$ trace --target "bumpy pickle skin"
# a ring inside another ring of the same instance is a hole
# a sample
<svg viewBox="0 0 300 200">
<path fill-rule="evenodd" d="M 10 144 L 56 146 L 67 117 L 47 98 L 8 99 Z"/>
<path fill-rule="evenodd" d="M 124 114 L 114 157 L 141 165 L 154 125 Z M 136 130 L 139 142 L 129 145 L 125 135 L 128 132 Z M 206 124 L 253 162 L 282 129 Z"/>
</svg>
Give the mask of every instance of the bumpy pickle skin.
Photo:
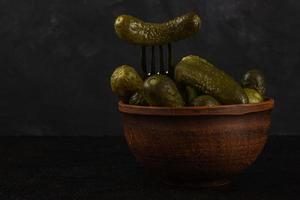
<svg viewBox="0 0 300 200">
<path fill-rule="evenodd" d="M 200 28 L 201 24 L 201 20 L 199 16 L 194 12 L 188 12 L 190 13 L 174 18 L 174 19 L 164 23 L 153 23 L 145 22 L 135 17 L 128 15 L 121 15 L 116 18 L 114 26 L 115 31 L 119 38 L 133 44 L 144 45 L 161 45 L 166 44 L 180 40 L 189 37 L 198 32 Z"/>
<path fill-rule="evenodd" d="M 210 95 L 217 99 L 220 103 L 225 104 L 244 104 L 248 103 L 248 98 L 241 86 L 230 76 L 223 71 L 217 68 L 204 59 L 194 55 L 190 55 L 185 57 L 179 62 L 175 68 L 175 80 L 180 83 L 193 86 L 201 91 L 205 94 Z"/>
<path fill-rule="evenodd" d="M 118 95 L 122 100 L 126 100 L 136 92 L 142 89 L 143 85 L 143 81 L 141 77 L 139 75 L 134 68 L 128 65 L 123 65 L 116 68 L 111 76 L 111 85 L 112 91 Z"/>
<path fill-rule="evenodd" d="M 143 87 L 143 93 L 144 97 L 148 103 L 149 105 L 154 106 L 175 107 L 180 107 L 184 106 L 185 103 L 178 89 L 172 79 L 165 75 L 161 75 L 157 74 L 151 76 L 145 80 Z"/>
</svg>

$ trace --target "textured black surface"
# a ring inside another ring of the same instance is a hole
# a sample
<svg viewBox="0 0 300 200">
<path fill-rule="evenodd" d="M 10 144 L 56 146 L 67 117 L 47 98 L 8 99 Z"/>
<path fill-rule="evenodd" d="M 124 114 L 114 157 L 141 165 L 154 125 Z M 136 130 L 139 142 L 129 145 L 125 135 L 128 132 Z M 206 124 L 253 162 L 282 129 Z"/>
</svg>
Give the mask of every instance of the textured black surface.
<svg viewBox="0 0 300 200">
<path fill-rule="evenodd" d="M 299 199 L 300 191 L 300 137 L 292 136 L 272 136 L 269 140 L 262 155 L 252 167 L 239 177 L 235 178 L 231 187 L 220 190 L 193 190 L 174 188 L 164 185 L 160 181 L 148 174 L 138 165 L 128 149 L 124 137 L 101 137 L 97 138 L 85 137 L 42 137 L 2 137 L 0 141 L 0 199 L 7 200 L 42 200 L 46 199 L 61 200 L 118 199 L 128 200 L 139 199 L 165 199 L 182 199 L 186 200 L 203 199 L 220 199 L 241 200 L 245 199 L 256 200 L 282 199 L 286 200 Z"/>
<path fill-rule="evenodd" d="M 300 36 L 300 1 L 294 0 L 283 1 L 279 0 L 192 0 L 188 1 L 176 0 L 169 1 L 161 0 L 0 0 L 0 87 L 1 91 L 0 104 L 0 134 L 5 135 L 9 133 L 13 135 L 103 135 L 103 133 L 110 135 L 121 133 L 120 117 L 117 112 L 117 98 L 110 92 L 109 77 L 116 66 L 123 64 L 129 64 L 138 68 L 138 47 L 121 42 L 114 33 L 113 24 L 115 17 L 124 13 L 135 15 L 143 19 L 157 22 L 166 20 L 191 10 L 196 10 L 201 16 L 203 20 L 203 26 L 199 34 L 195 37 L 175 44 L 175 61 L 188 54 L 199 54 L 237 78 L 249 68 L 259 68 L 265 72 L 268 82 L 268 94 L 275 97 L 276 101 L 272 129 L 272 134 L 295 134 L 300 133 L 300 127 L 297 123 L 300 116 L 300 108 L 298 104 L 300 96 L 299 66 Z"/>
</svg>

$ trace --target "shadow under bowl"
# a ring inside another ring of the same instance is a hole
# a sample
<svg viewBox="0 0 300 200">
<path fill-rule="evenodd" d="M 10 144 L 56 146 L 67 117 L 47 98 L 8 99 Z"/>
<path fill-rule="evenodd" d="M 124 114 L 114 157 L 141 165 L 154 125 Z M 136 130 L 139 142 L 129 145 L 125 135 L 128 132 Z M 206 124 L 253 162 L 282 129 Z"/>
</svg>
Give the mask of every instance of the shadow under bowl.
<svg viewBox="0 0 300 200">
<path fill-rule="evenodd" d="M 123 116 L 123 123 L 125 136 L 129 147 L 136 158 L 142 165 L 145 169 L 158 176 L 165 182 L 173 185 L 193 187 L 211 187 L 224 185 L 230 182 L 230 178 L 240 173 L 252 164 L 261 152 L 267 140 L 267 132 L 270 125 L 270 113 L 274 106 L 274 99 L 268 99 L 261 103 L 253 104 L 224 105 L 212 107 L 184 107 L 178 108 L 129 105 L 119 101 L 119 109 Z"/>
</svg>

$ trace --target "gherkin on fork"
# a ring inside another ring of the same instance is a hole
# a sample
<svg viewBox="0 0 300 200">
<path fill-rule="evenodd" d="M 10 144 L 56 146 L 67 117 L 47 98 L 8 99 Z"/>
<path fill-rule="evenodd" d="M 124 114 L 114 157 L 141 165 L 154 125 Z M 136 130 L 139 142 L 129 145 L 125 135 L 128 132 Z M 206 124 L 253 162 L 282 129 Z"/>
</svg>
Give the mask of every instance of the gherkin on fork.
<svg viewBox="0 0 300 200">
<path fill-rule="evenodd" d="M 184 39 L 193 35 L 198 31 L 201 25 L 201 20 L 199 16 L 194 12 L 190 12 L 186 14 L 178 17 L 164 23 L 155 23 L 145 22 L 135 17 L 128 15 L 121 15 L 116 18 L 114 27 L 117 35 L 121 39 L 133 44 L 140 45 L 141 47 L 141 52 L 140 65 L 146 77 L 155 74 L 164 74 L 173 77 L 174 72 L 172 60 L 172 45 L 171 43 L 179 40 Z M 148 62 L 147 56 L 147 49 L 150 47 L 151 51 L 150 69 L 148 69 L 147 61 Z M 156 61 L 157 57 L 156 52 L 159 51 L 159 59 L 158 67 Z M 164 56 L 164 46 L 167 46 L 167 56 Z"/>
</svg>

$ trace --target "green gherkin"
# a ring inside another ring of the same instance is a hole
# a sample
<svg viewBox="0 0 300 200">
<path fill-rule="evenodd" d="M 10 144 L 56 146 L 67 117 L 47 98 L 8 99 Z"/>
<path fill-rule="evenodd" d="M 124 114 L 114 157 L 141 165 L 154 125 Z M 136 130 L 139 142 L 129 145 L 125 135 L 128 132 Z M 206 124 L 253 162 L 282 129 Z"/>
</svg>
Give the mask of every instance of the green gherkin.
<svg viewBox="0 0 300 200">
<path fill-rule="evenodd" d="M 186 14 L 164 23 L 153 23 L 145 22 L 135 17 L 128 15 L 121 15 L 117 17 L 114 24 L 115 30 L 119 38 L 126 41 L 130 43 L 142 45 L 160 45 L 165 44 L 186 38 L 196 33 L 199 29 L 201 24 L 201 20 L 199 16 L 194 12 L 190 12 Z"/>
<path fill-rule="evenodd" d="M 266 86 L 264 74 L 261 71 L 254 69 L 247 71 L 243 76 L 241 80 L 241 85 L 245 88 L 250 88 L 254 89 L 258 92 L 264 97 L 266 92 Z"/>
<path fill-rule="evenodd" d="M 221 104 L 216 100 L 216 99 L 209 95 L 202 95 L 197 97 L 191 101 L 191 106 L 216 106 Z"/>
<path fill-rule="evenodd" d="M 187 101 L 189 103 L 195 98 L 198 96 L 198 92 L 194 87 L 190 86 L 186 86 L 185 89 L 186 102 Z"/>
<path fill-rule="evenodd" d="M 263 101 L 263 98 L 259 92 L 253 89 L 249 88 L 244 88 L 244 90 L 248 97 L 249 101 L 250 104 L 255 103 L 259 103 Z"/>
<path fill-rule="evenodd" d="M 243 104 L 248 103 L 248 98 L 241 86 L 230 76 L 223 71 L 217 68 L 208 62 L 204 59 L 194 55 L 190 55 L 183 58 L 177 65 L 175 69 L 175 80 L 186 85 L 193 86 L 201 91 L 205 94 L 211 95 L 223 104 Z"/>
<path fill-rule="evenodd" d="M 127 65 L 123 65 L 115 69 L 111 77 L 111 87 L 113 92 L 114 92 L 120 97 L 124 99 L 127 99 L 131 96 L 136 92 L 142 89 L 143 85 L 143 81 L 142 79 L 133 67 Z"/>
<path fill-rule="evenodd" d="M 138 105 L 143 106 L 148 105 L 148 104 L 143 95 L 142 92 L 139 91 L 137 92 L 133 95 L 131 96 L 129 100 L 129 104 L 134 105 Z"/>
<path fill-rule="evenodd" d="M 143 93 L 144 97 L 149 104 L 149 105 L 156 106 L 177 107 L 181 107 L 185 104 L 181 95 L 174 82 L 168 76 L 156 74 L 151 76 L 145 80 L 143 88 Z"/>
</svg>

